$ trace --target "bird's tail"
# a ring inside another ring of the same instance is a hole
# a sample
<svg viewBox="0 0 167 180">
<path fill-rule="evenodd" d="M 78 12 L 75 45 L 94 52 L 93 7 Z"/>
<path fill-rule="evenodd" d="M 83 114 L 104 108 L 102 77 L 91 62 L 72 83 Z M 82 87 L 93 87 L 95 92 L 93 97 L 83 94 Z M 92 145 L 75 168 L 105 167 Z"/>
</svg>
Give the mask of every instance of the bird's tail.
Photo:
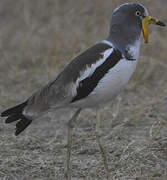
<svg viewBox="0 0 167 180">
<path fill-rule="evenodd" d="M 33 120 L 29 119 L 23 115 L 23 111 L 24 109 L 27 105 L 28 101 L 27 101 L 23 102 L 23 103 L 16 106 L 8 109 L 1 113 L 1 117 L 7 117 L 6 121 L 4 122 L 9 123 L 11 123 L 15 121 L 19 120 L 16 124 L 16 129 L 15 133 L 16 137 L 18 135 L 25 129 L 29 126 L 32 121 Z"/>
</svg>

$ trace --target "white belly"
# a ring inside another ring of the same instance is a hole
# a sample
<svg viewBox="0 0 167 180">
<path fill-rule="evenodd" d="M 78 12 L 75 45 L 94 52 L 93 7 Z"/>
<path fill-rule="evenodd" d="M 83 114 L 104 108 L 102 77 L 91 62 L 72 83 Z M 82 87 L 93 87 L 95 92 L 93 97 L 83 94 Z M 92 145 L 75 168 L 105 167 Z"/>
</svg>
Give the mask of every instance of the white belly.
<svg viewBox="0 0 167 180">
<path fill-rule="evenodd" d="M 75 102 L 73 105 L 75 107 L 79 107 L 84 108 L 98 106 L 105 104 L 103 103 L 107 103 L 110 101 L 120 93 L 125 87 L 133 73 L 135 69 L 137 64 L 137 60 L 133 61 L 128 61 L 124 59 L 122 59 L 122 60 L 118 62 L 118 64 L 111 69 L 100 81 L 92 93 L 91 93 L 85 98 Z"/>
</svg>

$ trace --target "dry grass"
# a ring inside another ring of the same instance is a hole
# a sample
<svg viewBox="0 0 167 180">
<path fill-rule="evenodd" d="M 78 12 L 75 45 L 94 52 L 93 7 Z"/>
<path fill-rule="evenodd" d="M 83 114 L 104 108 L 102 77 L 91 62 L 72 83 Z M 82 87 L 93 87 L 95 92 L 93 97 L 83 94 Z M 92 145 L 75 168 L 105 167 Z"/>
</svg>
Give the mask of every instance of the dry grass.
<svg viewBox="0 0 167 180">
<path fill-rule="evenodd" d="M 20 102 L 51 79 L 55 78 L 56 76 L 71 59 L 75 55 L 93 44 L 102 40 L 107 35 L 109 20 L 112 12 L 115 7 L 125 0 L 107 0 L 103 1 L 99 0 L 82 0 L 78 1 L 70 0 L 43 0 L 37 1 L 31 0 L 27 1 L 17 0 L 17 2 L 10 0 L 1 0 L 0 13 L 0 50 L 1 56 L 0 77 L 0 97 L 1 101 L 0 106 L 1 110 Z M 112 106 L 106 106 L 103 111 L 102 116 L 102 137 L 109 161 L 109 165 L 111 169 L 112 179 L 120 179 L 124 180 L 137 179 L 141 180 L 146 179 L 167 179 L 167 66 L 166 58 L 167 54 L 167 37 L 166 30 L 158 27 L 151 26 L 150 42 L 148 45 L 142 44 L 140 61 L 135 74 L 122 95 L 114 101 Z M 53 114 L 49 114 L 33 123 L 23 134 L 16 138 L 13 134 L 14 130 L 14 125 L 6 126 L 2 118 L 0 122 L 0 179 L 5 180 L 55 180 L 64 179 L 63 172 L 64 171 L 66 135 L 66 124 L 70 115 L 72 115 L 72 111 L 64 110 L 59 110 Z M 100 180 L 105 178 L 103 165 L 95 139 L 95 135 L 93 130 L 94 112 L 90 110 L 84 110 L 80 117 L 80 122 L 75 129 L 73 136 L 72 161 L 72 180 Z M 156 16 L 167 22 L 167 4 L 166 0 L 145 0 L 145 2 L 138 0 L 148 8 L 152 15 Z"/>
</svg>

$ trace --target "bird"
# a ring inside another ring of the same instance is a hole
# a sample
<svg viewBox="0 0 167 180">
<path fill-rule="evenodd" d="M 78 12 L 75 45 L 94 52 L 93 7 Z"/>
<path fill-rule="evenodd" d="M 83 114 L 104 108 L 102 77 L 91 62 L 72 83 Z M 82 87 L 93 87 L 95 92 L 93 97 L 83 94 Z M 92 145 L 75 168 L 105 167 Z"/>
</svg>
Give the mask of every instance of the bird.
<svg viewBox="0 0 167 180">
<path fill-rule="evenodd" d="M 81 110 L 88 108 L 103 108 L 106 104 L 114 99 L 124 89 L 135 70 L 138 62 L 141 40 L 141 34 L 143 34 L 145 43 L 148 43 L 149 34 L 148 31 L 148 25 L 153 24 L 165 26 L 163 22 L 149 15 L 147 9 L 141 4 L 132 2 L 119 5 L 113 12 L 111 17 L 109 35 L 105 39 L 89 48 L 73 59 L 55 79 L 49 82 L 44 86 L 33 94 L 22 103 L 6 110 L 1 113 L 1 117 L 7 117 L 5 123 L 11 123 L 17 120 L 15 135 L 19 135 L 24 130 L 35 120 L 50 110 L 54 111 L 59 108 L 75 108 L 76 111 L 68 122 L 67 152 L 66 159 L 65 177 L 69 179 L 71 178 L 70 169 L 70 163 L 72 139 L 72 130 L 75 125 Z M 109 178 L 110 172 L 105 151 L 102 144 L 99 134 L 100 116 L 97 109 L 96 118 L 96 125 L 95 129 L 96 139 L 98 143 L 106 172 L 107 179 Z"/>
</svg>

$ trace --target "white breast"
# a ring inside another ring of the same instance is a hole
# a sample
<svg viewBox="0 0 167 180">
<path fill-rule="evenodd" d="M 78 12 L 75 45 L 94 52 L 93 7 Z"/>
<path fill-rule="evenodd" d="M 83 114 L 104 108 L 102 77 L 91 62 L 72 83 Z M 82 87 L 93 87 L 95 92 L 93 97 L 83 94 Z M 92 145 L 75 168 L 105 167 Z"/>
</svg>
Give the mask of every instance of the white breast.
<svg viewBox="0 0 167 180">
<path fill-rule="evenodd" d="M 100 106 L 110 101 L 120 93 L 125 87 L 133 73 L 135 69 L 137 64 L 137 60 L 135 61 L 128 61 L 124 59 L 121 59 L 118 64 L 111 69 L 99 82 L 95 89 L 94 89 L 92 93 L 90 93 L 87 97 L 73 103 L 72 106 L 75 107 L 87 108 L 90 107 Z"/>
<path fill-rule="evenodd" d="M 128 61 L 124 59 L 123 59 L 105 75 L 103 79 L 101 79 L 97 86 L 94 90 L 90 95 L 91 96 L 96 96 L 96 99 L 100 100 L 100 102 L 104 102 L 104 103 L 111 100 L 111 99 L 117 95 L 124 89 L 130 78 L 135 70 L 137 64 L 137 60 L 135 61 Z"/>
</svg>

